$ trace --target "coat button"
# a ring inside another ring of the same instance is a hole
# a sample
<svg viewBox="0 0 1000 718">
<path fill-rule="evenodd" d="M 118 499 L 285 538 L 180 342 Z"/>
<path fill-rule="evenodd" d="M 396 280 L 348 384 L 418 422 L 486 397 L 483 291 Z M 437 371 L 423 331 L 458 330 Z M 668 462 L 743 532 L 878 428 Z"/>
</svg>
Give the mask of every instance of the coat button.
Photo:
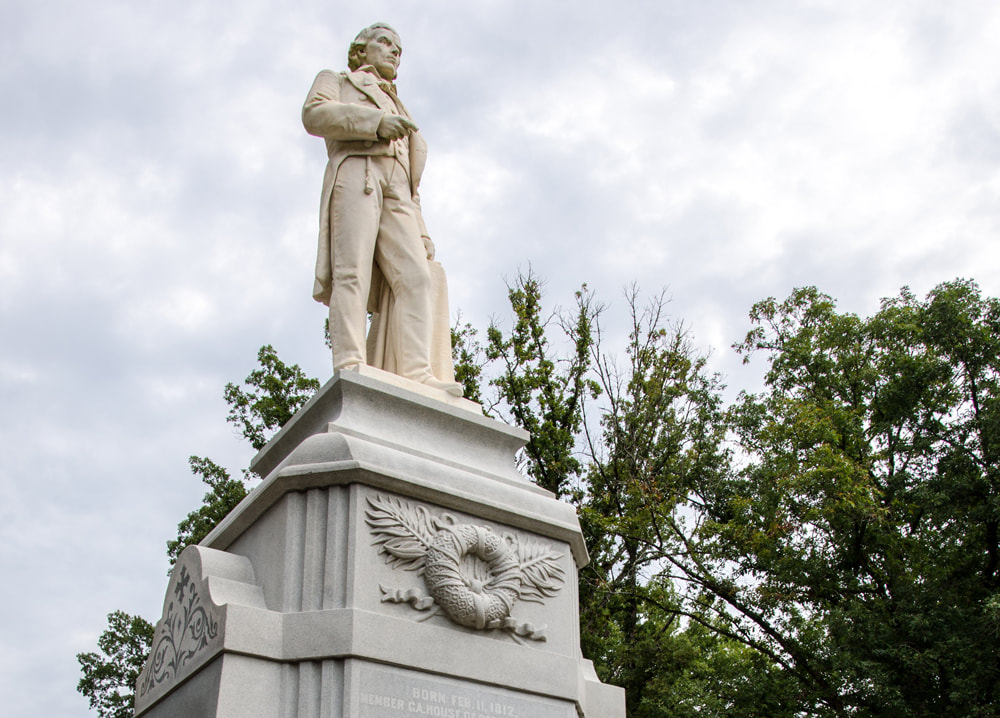
<svg viewBox="0 0 1000 718">
<path fill-rule="evenodd" d="M 372 147 L 374 143 L 371 141 L 367 141 L 363 144 L 366 148 L 370 148 Z"/>
</svg>

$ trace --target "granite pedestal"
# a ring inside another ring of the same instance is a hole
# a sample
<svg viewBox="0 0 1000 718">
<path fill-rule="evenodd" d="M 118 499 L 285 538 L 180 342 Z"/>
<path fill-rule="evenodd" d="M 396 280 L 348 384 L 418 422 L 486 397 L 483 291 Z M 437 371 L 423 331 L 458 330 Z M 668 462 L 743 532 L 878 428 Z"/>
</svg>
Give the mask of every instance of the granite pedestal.
<svg viewBox="0 0 1000 718">
<path fill-rule="evenodd" d="M 528 437 L 524 432 L 482 416 L 477 405 L 379 371 L 339 371 L 258 454 L 251 466 L 266 479 L 199 545 L 186 548 L 173 570 L 150 658 L 136 686 L 136 715 L 146 718 L 577 718 L 624 718 L 624 693 L 601 683 L 579 648 L 577 570 L 587 562 L 586 549 L 573 508 L 520 476 L 513 459 Z"/>
</svg>

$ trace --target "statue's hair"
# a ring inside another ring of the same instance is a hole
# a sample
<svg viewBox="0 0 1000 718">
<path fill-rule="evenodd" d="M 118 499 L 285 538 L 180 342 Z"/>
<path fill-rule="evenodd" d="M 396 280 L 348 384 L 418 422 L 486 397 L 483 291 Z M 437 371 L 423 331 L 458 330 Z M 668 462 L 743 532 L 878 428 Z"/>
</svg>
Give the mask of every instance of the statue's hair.
<svg viewBox="0 0 1000 718">
<path fill-rule="evenodd" d="M 382 29 L 392 32 L 398 40 L 400 34 L 393 28 L 386 23 L 378 22 L 367 27 L 360 31 L 349 47 L 348 54 L 348 66 L 351 71 L 355 71 L 361 66 L 362 62 L 360 56 L 365 50 L 368 42 L 373 39 L 377 30 Z"/>
</svg>

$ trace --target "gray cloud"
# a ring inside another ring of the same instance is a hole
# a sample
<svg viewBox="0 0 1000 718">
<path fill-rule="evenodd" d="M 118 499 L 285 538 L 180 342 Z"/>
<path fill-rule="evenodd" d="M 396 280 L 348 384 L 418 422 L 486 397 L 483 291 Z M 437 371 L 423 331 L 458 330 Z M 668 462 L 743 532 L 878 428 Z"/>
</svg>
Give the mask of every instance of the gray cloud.
<svg viewBox="0 0 1000 718">
<path fill-rule="evenodd" d="M 431 1 L 410 7 L 382 1 L 358 5 L 312 2 L 291 10 L 272 2 L 78 4 L 14 0 L 0 11 L 0 345 L 0 434 L 6 438 L 0 460 L 0 562 L 8 585 L 0 609 L 10 619 L 0 640 L 0 686 L 9 716 L 87 716 L 73 653 L 93 648 L 107 612 L 119 608 L 156 618 L 165 586 L 164 542 L 204 491 L 185 466 L 188 454 L 208 455 L 238 472 L 252 454 L 226 423 L 222 386 L 249 373 L 259 345 L 273 342 L 283 357 L 326 379 L 330 363 L 320 338 L 324 309 L 309 298 L 323 157 L 322 142 L 302 132 L 298 108 L 316 70 L 343 67 L 346 46 L 358 29 L 379 18 L 397 25 L 405 41 L 400 91 L 432 145 L 423 196 L 427 219 L 450 277 L 452 307 L 478 326 L 505 312 L 504 279 L 529 266 L 546 281 L 550 302 L 568 304 L 582 281 L 609 303 L 607 336 L 622 335 L 623 288 L 634 280 L 651 293 L 667 286 L 674 318 L 683 319 L 735 390 L 759 383 L 761 366 L 743 367 L 727 347 L 744 333 L 750 303 L 810 283 L 838 298 L 845 310 L 867 312 L 907 283 L 919 294 L 954 276 L 974 277 L 990 295 L 1000 294 L 998 142 L 1000 72 L 994 58 L 1000 12 L 987 2 L 809 2 L 687 1 L 565 4 Z"/>
</svg>

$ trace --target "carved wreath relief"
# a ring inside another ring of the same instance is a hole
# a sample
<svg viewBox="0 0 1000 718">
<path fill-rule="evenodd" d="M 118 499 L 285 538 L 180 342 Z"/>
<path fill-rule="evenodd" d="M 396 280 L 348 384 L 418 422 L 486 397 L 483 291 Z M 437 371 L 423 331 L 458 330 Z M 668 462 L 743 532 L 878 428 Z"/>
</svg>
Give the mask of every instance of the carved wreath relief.
<svg viewBox="0 0 1000 718">
<path fill-rule="evenodd" d="M 175 599 L 171 600 L 164 618 L 156 633 L 156 641 L 140 680 L 139 695 L 143 696 L 155 685 L 176 677 L 189 661 L 213 639 L 218 635 L 219 626 L 218 619 L 203 605 L 197 583 L 192 580 L 186 565 L 181 565 L 178 577 L 173 588 Z"/>
<path fill-rule="evenodd" d="M 509 614 L 518 600 L 542 603 L 560 590 L 565 582 L 565 574 L 559 563 L 561 556 L 539 543 L 510 534 L 498 535 L 485 526 L 458 523 L 455 517 L 445 512 L 435 517 L 425 506 L 413 506 L 398 498 L 377 496 L 368 498 L 367 524 L 388 565 L 423 575 L 429 596 L 416 588 L 392 589 L 380 585 L 383 602 L 408 603 L 417 611 L 442 610 L 454 623 L 478 629 L 501 629 L 532 640 L 545 641 L 545 627 L 519 622 Z"/>
</svg>

